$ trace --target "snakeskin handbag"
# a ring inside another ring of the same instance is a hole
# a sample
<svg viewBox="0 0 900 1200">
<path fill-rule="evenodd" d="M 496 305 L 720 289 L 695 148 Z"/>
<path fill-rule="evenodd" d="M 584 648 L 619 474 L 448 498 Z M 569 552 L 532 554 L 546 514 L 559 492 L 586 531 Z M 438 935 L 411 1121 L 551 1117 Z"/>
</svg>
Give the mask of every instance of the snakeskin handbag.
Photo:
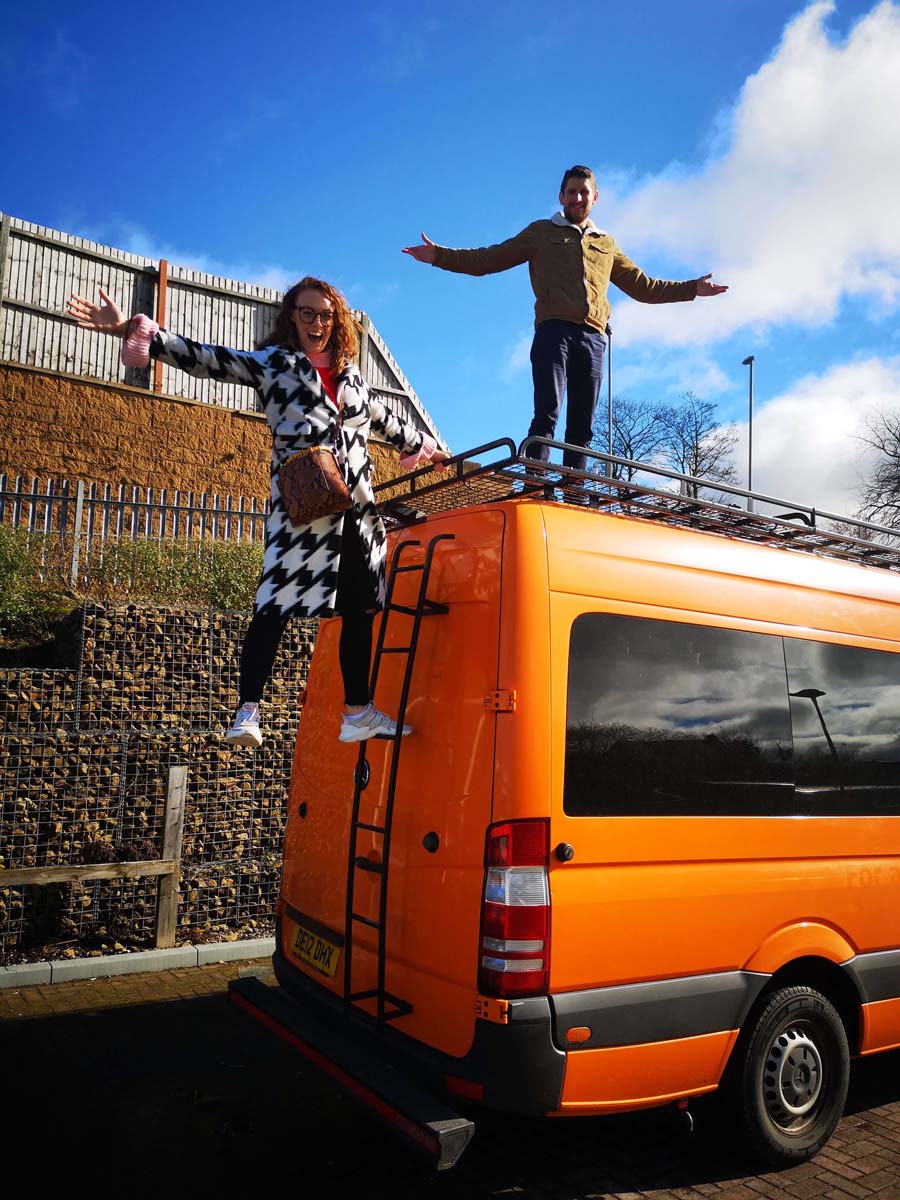
<svg viewBox="0 0 900 1200">
<path fill-rule="evenodd" d="M 287 458 L 278 470 L 277 483 L 285 509 L 292 524 L 296 526 L 304 525 L 322 517 L 349 509 L 352 503 L 349 488 L 333 451 L 326 447 L 319 446 L 299 451 Z"/>
</svg>

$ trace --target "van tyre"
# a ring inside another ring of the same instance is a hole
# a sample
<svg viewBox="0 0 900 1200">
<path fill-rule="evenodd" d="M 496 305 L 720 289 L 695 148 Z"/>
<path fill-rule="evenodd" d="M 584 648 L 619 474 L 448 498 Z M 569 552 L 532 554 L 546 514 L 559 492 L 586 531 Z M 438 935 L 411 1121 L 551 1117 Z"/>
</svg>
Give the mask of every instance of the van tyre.
<svg viewBox="0 0 900 1200">
<path fill-rule="evenodd" d="M 809 987 L 782 988 L 771 994 L 749 1033 L 740 1066 L 739 1095 L 745 1131 L 753 1150 L 772 1166 L 787 1166 L 812 1158 L 828 1140 L 842 1115 L 849 1083 L 849 1051 L 846 1032 L 837 1011 L 825 997 Z"/>
</svg>

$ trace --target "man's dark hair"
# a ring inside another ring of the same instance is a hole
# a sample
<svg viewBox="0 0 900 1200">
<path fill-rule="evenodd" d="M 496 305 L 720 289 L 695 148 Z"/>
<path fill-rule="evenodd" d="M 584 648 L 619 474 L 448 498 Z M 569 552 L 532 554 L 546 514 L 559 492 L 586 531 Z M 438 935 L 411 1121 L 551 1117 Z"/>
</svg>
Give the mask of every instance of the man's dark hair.
<svg viewBox="0 0 900 1200">
<path fill-rule="evenodd" d="M 561 193 L 564 191 L 569 178 L 589 179 L 593 181 L 596 188 L 596 177 L 592 169 L 583 165 L 574 165 L 565 171 L 560 188 Z"/>
</svg>

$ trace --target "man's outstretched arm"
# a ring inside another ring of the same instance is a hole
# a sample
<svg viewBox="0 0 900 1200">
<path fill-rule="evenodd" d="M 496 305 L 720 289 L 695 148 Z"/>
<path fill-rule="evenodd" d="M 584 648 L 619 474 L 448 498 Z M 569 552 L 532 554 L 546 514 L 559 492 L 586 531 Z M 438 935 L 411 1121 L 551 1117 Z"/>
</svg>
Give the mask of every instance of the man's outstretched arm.
<svg viewBox="0 0 900 1200">
<path fill-rule="evenodd" d="M 422 244 L 403 248 L 403 253 L 408 254 L 417 261 L 427 263 L 445 270 L 477 276 L 500 272 L 528 261 L 534 242 L 531 225 L 513 237 L 495 245 L 472 249 L 456 249 L 437 245 L 422 232 Z"/>
<path fill-rule="evenodd" d="M 724 285 L 712 283 L 712 273 L 700 277 L 696 280 L 698 297 L 705 297 L 718 295 L 728 290 L 728 285 Z"/>
<path fill-rule="evenodd" d="M 421 235 L 423 244 L 403 248 L 402 252 L 411 256 L 417 261 L 434 265 L 436 246 L 423 232 Z"/>
<path fill-rule="evenodd" d="M 711 273 L 698 278 L 682 281 L 661 280 L 650 277 L 616 246 L 610 281 L 632 298 L 643 303 L 667 303 L 692 300 L 696 298 L 718 295 L 728 290 L 727 286 L 713 283 Z"/>
</svg>

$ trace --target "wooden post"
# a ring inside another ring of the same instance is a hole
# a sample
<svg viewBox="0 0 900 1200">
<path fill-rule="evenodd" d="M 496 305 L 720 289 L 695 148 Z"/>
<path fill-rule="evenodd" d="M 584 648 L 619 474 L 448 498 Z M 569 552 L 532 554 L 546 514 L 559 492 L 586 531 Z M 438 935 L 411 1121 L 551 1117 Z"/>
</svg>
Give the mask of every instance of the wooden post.
<svg viewBox="0 0 900 1200">
<path fill-rule="evenodd" d="M 10 218 L 8 214 L 0 213 L 0 339 L 2 339 L 6 318 L 6 311 L 4 307 L 4 298 L 6 290 L 7 276 L 7 259 L 10 230 Z"/>
<path fill-rule="evenodd" d="M 187 775 L 187 766 L 176 766 L 169 769 L 164 824 L 164 833 L 162 858 L 174 860 L 175 868 L 171 874 L 161 877 L 159 882 L 155 942 L 156 948 L 170 948 L 174 946 L 177 915 L 178 895 Z"/>
<path fill-rule="evenodd" d="M 10 218 L 8 214 L 0 213 L 0 309 L 2 309 L 7 279 L 7 257 L 10 232 Z"/>
<path fill-rule="evenodd" d="M 359 367 L 360 373 L 367 384 L 371 383 L 368 377 L 369 363 L 369 347 L 370 335 L 369 331 L 370 323 L 367 314 L 361 312 L 361 319 L 360 324 L 361 328 L 359 354 Z"/>
<path fill-rule="evenodd" d="M 168 265 L 167 260 L 160 260 L 159 265 L 156 312 L 156 320 L 161 328 L 165 328 L 166 318 L 167 286 L 168 282 Z M 162 392 L 162 376 L 163 364 L 158 358 L 154 364 L 154 371 L 153 390 L 157 393 Z"/>
</svg>

